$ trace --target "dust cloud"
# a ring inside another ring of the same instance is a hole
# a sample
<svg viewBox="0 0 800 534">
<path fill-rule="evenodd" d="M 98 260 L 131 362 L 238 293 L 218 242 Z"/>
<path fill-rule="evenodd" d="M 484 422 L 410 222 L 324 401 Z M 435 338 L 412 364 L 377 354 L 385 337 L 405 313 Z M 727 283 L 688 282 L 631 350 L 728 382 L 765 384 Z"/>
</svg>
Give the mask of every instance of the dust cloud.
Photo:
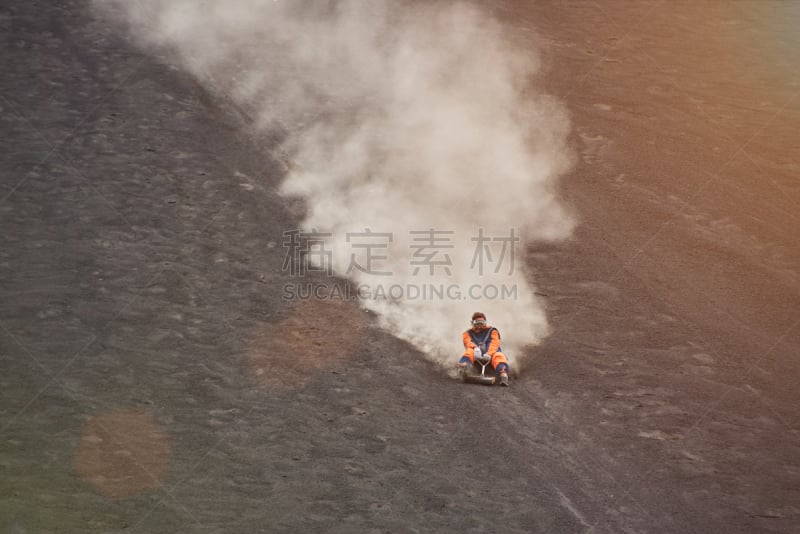
<svg viewBox="0 0 800 534">
<path fill-rule="evenodd" d="M 384 328 L 415 345 L 439 363 L 453 362 L 460 353 L 459 336 L 473 311 L 482 310 L 503 333 L 504 347 L 513 362 L 523 356 L 523 346 L 534 344 L 549 332 L 547 320 L 523 257 L 526 242 L 568 238 L 574 220 L 556 197 L 555 184 L 572 163 L 566 141 L 570 124 L 563 105 L 537 88 L 539 58 L 534 46 L 475 4 L 443 2 L 349 2 L 246 0 L 96 0 L 94 6 L 104 16 L 125 24 L 139 44 L 188 70 L 210 88 L 249 111 L 256 129 L 277 139 L 290 164 L 280 192 L 288 197 L 302 197 L 308 208 L 301 231 L 330 234 L 316 256 L 336 274 L 351 279 L 363 307 L 377 313 Z"/>
</svg>

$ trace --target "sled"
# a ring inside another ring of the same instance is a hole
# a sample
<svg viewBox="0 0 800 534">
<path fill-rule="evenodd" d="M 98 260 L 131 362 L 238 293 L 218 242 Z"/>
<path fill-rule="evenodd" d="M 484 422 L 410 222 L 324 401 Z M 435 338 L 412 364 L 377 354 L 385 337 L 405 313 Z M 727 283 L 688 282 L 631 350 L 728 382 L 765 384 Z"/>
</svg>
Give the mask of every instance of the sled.
<svg viewBox="0 0 800 534">
<path fill-rule="evenodd" d="M 481 354 L 478 352 L 475 357 L 474 363 L 463 371 L 463 378 L 464 382 L 486 385 L 494 385 L 496 381 L 496 377 L 494 373 L 494 369 L 490 367 L 491 357 L 486 354 Z M 491 374 L 487 374 L 487 367 L 489 367 Z"/>
</svg>

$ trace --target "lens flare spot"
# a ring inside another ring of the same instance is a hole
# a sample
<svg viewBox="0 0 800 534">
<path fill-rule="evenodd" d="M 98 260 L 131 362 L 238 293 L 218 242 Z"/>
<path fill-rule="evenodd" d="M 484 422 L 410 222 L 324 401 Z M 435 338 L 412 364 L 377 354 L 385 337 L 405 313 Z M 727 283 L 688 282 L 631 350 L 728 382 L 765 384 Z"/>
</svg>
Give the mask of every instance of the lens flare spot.
<svg viewBox="0 0 800 534">
<path fill-rule="evenodd" d="M 74 469 L 80 477 L 91 484 L 107 498 L 119 499 L 154 490 L 162 486 L 169 459 L 171 447 L 171 438 L 150 416 L 135 409 L 127 409 L 101 414 L 88 420 L 82 428 L 80 441 L 74 459 Z"/>
<path fill-rule="evenodd" d="M 344 371 L 348 360 L 352 358 L 359 348 L 363 339 L 365 327 L 361 324 L 361 313 L 355 303 L 332 299 L 303 300 L 293 304 L 286 319 L 276 323 L 267 324 L 255 335 L 250 344 L 248 363 L 252 374 L 258 382 L 271 388 L 286 390 L 303 386 L 317 373 L 326 369 Z"/>
</svg>

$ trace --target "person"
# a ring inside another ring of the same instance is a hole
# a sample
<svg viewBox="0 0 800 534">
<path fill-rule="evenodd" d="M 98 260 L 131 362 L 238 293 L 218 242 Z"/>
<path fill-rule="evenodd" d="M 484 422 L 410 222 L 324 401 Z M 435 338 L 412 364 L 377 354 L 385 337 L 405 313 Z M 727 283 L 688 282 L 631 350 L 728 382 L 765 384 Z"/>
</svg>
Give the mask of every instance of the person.
<svg viewBox="0 0 800 534">
<path fill-rule="evenodd" d="M 464 372 L 470 369 L 474 362 L 476 347 L 480 348 L 481 353 L 487 355 L 491 358 L 491 365 L 500 378 L 500 383 L 503 387 L 509 385 L 508 373 L 510 368 L 507 358 L 502 352 L 500 335 L 497 328 L 488 325 L 485 314 L 481 312 L 474 312 L 471 319 L 471 328 L 462 333 L 462 339 L 465 349 L 457 366 Z"/>
</svg>

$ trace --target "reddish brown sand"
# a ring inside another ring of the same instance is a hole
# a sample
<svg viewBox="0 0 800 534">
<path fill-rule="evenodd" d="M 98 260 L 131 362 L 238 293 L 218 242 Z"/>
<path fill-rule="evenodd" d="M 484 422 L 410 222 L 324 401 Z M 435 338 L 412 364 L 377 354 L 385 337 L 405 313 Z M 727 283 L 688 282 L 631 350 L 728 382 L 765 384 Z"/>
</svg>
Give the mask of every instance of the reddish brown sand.
<svg viewBox="0 0 800 534">
<path fill-rule="evenodd" d="M 465 386 L 436 371 L 416 349 L 379 331 L 370 315 L 343 304 L 283 303 L 281 232 L 298 226 L 300 207 L 287 205 L 274 191 L 285 171 L 249 133 L 245 118 L 184 75 L 122 41 L 120 29 L 93 19 L 82 1 L 39 3 L 8 0 L 0 8 L 3 68 L 0 92 L 0 532 L 375 532 L 444 531 L 559 532 L 797 532 L 800 528 L 800 390 L 800 244 L 800 73 L 797 9 L 792 2 L 495 2 L 493 9 L 526 45 L 543 49 L 545 75 L 533 84 L 563 99 L 572 115 L 576 168 L 561 182 L 561 194 L 582 222 L 571 241 L 553 245 L 530 244 L 526 257 L 548 306 L 553 332 L 508 389 Z M 302 365 L 284 367 L 270 348 L 275 333 L 285 331 L 276 352 L 295 354 Z M 328 339 L 347 349 L 332 353 L 323 345 Z"/>
</svg>

